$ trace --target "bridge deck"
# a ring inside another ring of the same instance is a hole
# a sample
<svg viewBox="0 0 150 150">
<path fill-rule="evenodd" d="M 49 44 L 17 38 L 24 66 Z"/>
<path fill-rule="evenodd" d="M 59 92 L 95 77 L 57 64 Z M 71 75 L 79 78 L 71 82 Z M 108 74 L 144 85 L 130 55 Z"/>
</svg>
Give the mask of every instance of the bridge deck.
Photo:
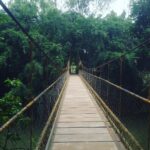
<svg viewBox="0 0 150 150">
<path fill-rule="evenodd" d="M 121 143 L 111 127 L 108 121 L 105 117 L 102 111 L 97 105 L 94 101 L 92 95 L 90 94 L 88 90 L 79 76 L 70 76 L 70 78 L 67 87 L 59 113 L 56 123 L 56 125 L 53 138 L 48 149 L 49 150 L 104 150 L 120 150 L 124 149 Z"/>
</svg>

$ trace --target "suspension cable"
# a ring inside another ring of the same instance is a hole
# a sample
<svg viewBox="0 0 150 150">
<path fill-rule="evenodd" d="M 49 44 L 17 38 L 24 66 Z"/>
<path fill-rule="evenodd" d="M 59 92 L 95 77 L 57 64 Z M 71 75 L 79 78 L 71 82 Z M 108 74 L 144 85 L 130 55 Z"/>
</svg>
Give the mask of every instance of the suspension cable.
<svg viewBox="0 0 150 150">
<path fill-rule="evenodd" d="M 21 30 L 23 33 L 29 40 L 33 45 L 34 43 L 34 45 L 38 50 L 42 51 L 39 45 L 31 36 L 21 24 L 13 14 L 7 7 L 3 2 L 4 1 L 0 0 L 0 4 L 4 10 L 11 18 Z M 44 53 L 46 57 L 48 57 L 46 53 L 43 51 L 43 53 Z"/>
<path fill-rule="evenodd" d="M 88 69 L 92 69 L 90 70 L 94 69 L 95 70 L 100 69 L 100 68 L 105 66 L 106 65 L 113 63 L 113 62 L 118 60 L 127 55 L 128 54 L 124 53 L 122 55 L 117 58 L 111 60 L 103 64 L 102 64 L 99 66 L 91 68 L 89 68 L 83 65 L 82 61 L 80 59 L 82 66 L 83 66 Z M 135 47 L 129 50 L 131 51 L 136 50 L 134 49 L 140 48 L 140 47 L 145 45 L 146 44 L 150 43 L 150 38 L 146 40 L 141 43 Z"/>
</svg>

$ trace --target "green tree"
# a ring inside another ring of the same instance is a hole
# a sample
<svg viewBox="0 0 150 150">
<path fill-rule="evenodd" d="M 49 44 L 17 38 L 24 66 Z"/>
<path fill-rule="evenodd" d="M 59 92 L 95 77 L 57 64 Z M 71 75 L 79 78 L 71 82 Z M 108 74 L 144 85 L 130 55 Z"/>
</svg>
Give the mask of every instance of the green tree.
<svg viewBox="0 0 150 150">
<path fill-rule="evenodd" d="M 5 82 L 5 83 L 10 89 L 10 91 L 3 96 L 4 97 L 0 98 L 0 124 L 4 123 L 11 117 L 17 113 L 22 107 L 22 97 L 26 95 L 23 94 L 25 94 L 26 88 L 24 84 L 19 80 L 13 80 L 7 79 Z"/>
</svg>

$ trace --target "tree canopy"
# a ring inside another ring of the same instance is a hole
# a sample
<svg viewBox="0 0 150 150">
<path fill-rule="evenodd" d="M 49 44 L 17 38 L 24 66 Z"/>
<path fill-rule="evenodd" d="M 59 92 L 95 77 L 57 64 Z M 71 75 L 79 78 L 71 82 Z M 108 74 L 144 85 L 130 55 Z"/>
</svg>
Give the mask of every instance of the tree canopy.
<svg viewBox="0 0 150 150">
<path fill-rule="evenodd" d="M 70 56 L 73 62 L 78 62 L 79 56 L 85 64 L 90 67 L 97 66 L 105 62 L 115 58 L 119 58 L 122 54 L 126 54 L 125 59 L 126 75 L 124 79 L 125 87 L 130 89 L 148 98 L 148 93 L 150 82 L 150 56 L 149 43 L 136 49 L 132 48 L 149 38 L 150 26 L 150 11 L 149 6 L 150 8 L 149 0 L 137 0 L 133 2 L 132 9 L 132 15 L 127 18 L 124 12 L 118 17 L 116 13 L 112 12 L 105 17 L 91 15 L 87 15 L 90 5 L 93 1 L 89 0 L 67 0 L 67 4 L 69 8 L 68 12 L 63 12 L 57 9 L 56 5 L 56 1 L 49 0 L 45 1 L 41 0 L 15 0 L 9 4 L 9 8 L 14 15 L 20 22 L 25 29 L 39 45 L 41 50 L 37 49 L 21 31 L 18 27 L 3 10 L 0 10 L 0 71 L 1 69 L 0 78 L 0 115 L 2 118 L 0 124 L 5 121 L 14 114 L 27 103 L 30 98 L 32 98 L 40 92 L 59 76 L 66 65 Z M 105 1 L 99 0 L 94 2 L 96 2 L 100 8 L 109 3 L 109 0 Z"/>
</svg>

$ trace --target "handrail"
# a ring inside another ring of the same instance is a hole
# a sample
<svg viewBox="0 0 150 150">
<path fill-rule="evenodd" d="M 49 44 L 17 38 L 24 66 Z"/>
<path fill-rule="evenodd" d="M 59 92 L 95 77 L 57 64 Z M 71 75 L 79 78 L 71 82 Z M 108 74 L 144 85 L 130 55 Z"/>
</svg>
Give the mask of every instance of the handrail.
<svg viewBox="0 0 150 150">
<path fill-rule="evenodd" d="M 42 147 L 46 147 L 46 143 L 44 143 L 44 141 L 46 137 L 46 135 L 49 133 L 47 133 L 50 127 L 51 123 L 54 119 L 54 116 L 56 116 L 57 110 L 59 106 L 61 98 L 62 98 L 63 94 L 64 91 L 67 83 L 67 81 L 65 82 L 60 94 L 59 95 L 59 96 L 53 108 L 51 113 L 45 126 L 39 139 L 38 143 L 36 147 L 36 150 L 40 150 L 45 148 Z M 49 138 L 51 141 L 51 137 L 53 133 L 54 124 L 51 132 L 50 133 Z M 47 144 L 49 144 L 48 142 Z"/>
<path fill-rule="evenodd" d="M 33 104 L 37 102 L 41 96 L 42 96 L 56 84 L 63 75 L 64 73 L 59 77 L 57 77 L 59 78 L 55 81 L 48 87 L 36 97 L 31 101 L 24 107 L 15 115 L 10 119 L 3 125 L 0 127 L 0 133 L 4 131 L 2 130 L 4 130 L 10 126 L 18 117 L 26 111 L 32 106 L 33 106 Z"/>
<path fill-rule="evenodd" d="M 134 96 L 139 99 L 145 102 L 146 103 L 150 104 L 150 99 L 145 98 L 128 90 L 122 87 L 111 82 L 107 80 L 97 76 L 87 72 L 86 73 L 91 75 L 92 76 L 105 82 L 117 88 L 118 89 L 119 89 L 133 96 Z M 85 72 L 85 71 L 84 70 L 84 72 Z"/>
<path fill-rule="evenodd" d="M 110 122 L 110 123 L 113 127 L 116 132 L 121 139 L 121 141 L 124 143 L 128 150 L 132 150 L 128 147 L 128 145 L 124 139 L 121 138 L 125 138 L 121 136 L 123 135 L 122 134 L 127 136 L 127 138 L 128 138 L 136 145 L 133 145 L 137 148 L 134 150 L 143 150 L 140 144 L 139 143 L 134 137 L 128 130 L 121 122 L 119 119 L 113 112 L 106 104 L 102 99 L 96 92 L 90 84 L 82 77 L 82 79 L 85 83 L 87 87 L 88 87 L 90 91 L 94 96 L 95 97 L 97 102 L 100 107 L 102 106 L 102 110 L 105 112 L 106 116 Z"/>
<path fill-rule="evenodd" d="M 150 148 L 150 139 L 149 141 L 150 135 L 149 131 L 150 127 L 149 121 L 150 115 L 150 100 L 132 92 L 103 78 L 104 77 L 99 77 L 90 73 L 83 69 L 79 72 L 83 78 L 90 86 L 94 95 L 96 95 L 96 100 L 98 97 L 98 102 L 100 102 L 100 104 L 104 109 L 105 114 L 106 112 L 106 117 L 110 118 L 110 121 L 112 125 L 116 131 L 123 142 L 126 146 L 128 150 L 149 150 Z"/>
</svg>

